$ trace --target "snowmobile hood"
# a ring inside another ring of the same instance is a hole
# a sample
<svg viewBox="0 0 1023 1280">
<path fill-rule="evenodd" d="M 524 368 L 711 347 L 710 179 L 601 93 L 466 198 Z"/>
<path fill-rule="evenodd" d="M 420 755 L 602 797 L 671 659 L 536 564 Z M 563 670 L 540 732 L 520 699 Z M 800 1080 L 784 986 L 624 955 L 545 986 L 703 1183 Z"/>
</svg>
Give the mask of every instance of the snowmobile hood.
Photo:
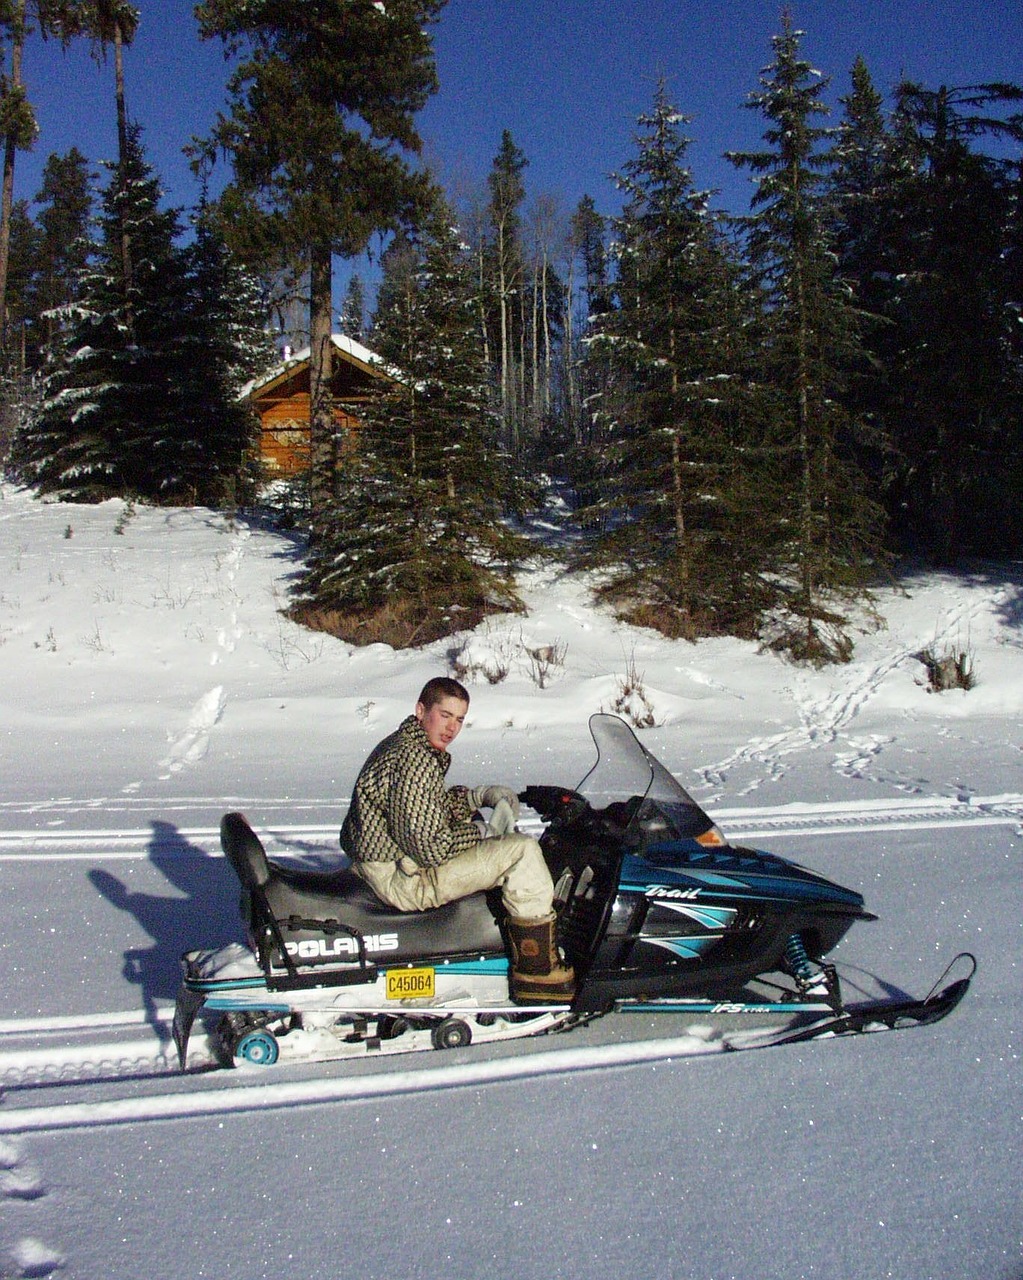
<svg viewBox="0 0 1023 1280">
<path fill-rule="evenodd" d="M 865 916 L 863 896 L 857 892 L 838 885 L 824 877 L 766 852 L 728 847 L 720 850 L 703 849 L 691 841 L 675 841 L 649 846 L 642 855 L 630 854 L 624 858 L 620 878 L 620 890 L 640 893 L 649 898 L 686 896 L 701 899 L 799 903 L 803 905 L 833 906 Z"/>
</svg>

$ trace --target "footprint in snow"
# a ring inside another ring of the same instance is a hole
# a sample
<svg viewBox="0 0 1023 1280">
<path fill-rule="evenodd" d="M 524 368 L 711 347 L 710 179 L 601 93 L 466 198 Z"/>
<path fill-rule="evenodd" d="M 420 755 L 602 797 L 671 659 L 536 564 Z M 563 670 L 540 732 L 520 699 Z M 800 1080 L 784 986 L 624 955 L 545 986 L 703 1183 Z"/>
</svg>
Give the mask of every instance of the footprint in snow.
<svg viewBox="0 0 1023 1280">
<path fill-rule="evenodd" d="M 158 767 L 168 771 L 160 775 L 161 779 L 166 779 L 186 766 L 199 762 L 208 752 L 210 733 L 221 717 L 226 701 L 222 686 L 216 686 L 208 692 L 196 703 L 191 712 L 186 730 L 177 739 L 173 739 L 170 751 Z"/>
<path fill-rule="evenodd" d="M 40 1198 L 46 1194 L 46 1189 L 40 1177 L 36 1171 L 22 1164 L 22 1157 L 20 1149 L 16 1144 L 8 1140 L 1 1140 L 0 1145 L 0 1198 L 9 1199 L 32 1200 Z"/>
<path fill-rule="evenodd" d="M 0 1196 L 6 1199 L 33 1200 L 43 1197 L 47 1192 L 40 1176 L 33 1170 L 25 1168 L 9 1168 L 0 1173 Z"/>
<path fill-rule="evenodd" d="M 48 1246 L 38 1239 L 27 1237 L 19 1241 L 12 1250 L 13 1259 L 17 1269 L 13 1274 L 18 1277 L 46 1277 L 64 1266 L 64 1258 L 58 1251 Z"/>
</svg>

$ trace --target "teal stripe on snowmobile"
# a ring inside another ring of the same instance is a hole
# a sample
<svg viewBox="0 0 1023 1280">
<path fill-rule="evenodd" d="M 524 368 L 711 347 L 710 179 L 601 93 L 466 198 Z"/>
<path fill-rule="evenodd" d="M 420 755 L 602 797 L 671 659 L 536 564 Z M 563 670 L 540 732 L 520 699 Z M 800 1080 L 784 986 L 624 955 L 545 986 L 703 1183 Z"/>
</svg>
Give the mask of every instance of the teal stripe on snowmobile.
<svg viewBox="0 0 1023 1280">
<path fill-rule="evenodd" d="M 227 979 L 185 979 L 184 985 L 190 990 L 200 993 L 229 990 L 265 988 L 265 979 L 260 977 Z"/>
<path fill-rule="evenodd" d="M 208 999 L 205 1004 L 206 1009 L 216 1011 L 250 1010 L 256 1008 L 262 1012 L 290 1013 L 293 1007 L 288 1004 L 278 1004 L 261 1001 L 255 1004 L 251 1000 L 239 999 L 232 999 L 226 996 L 215 996 Z"/>
<path fill-rule="evenodd" d="M 476 961 L 466 961 L 447 963 L 439 963 L 434 966 L 438 974 L 475 975 L 505 975 L 508 970 L 508 960 L 504 957 L 494 957 L 492 958 L 482 958 Z"/>
</svg>

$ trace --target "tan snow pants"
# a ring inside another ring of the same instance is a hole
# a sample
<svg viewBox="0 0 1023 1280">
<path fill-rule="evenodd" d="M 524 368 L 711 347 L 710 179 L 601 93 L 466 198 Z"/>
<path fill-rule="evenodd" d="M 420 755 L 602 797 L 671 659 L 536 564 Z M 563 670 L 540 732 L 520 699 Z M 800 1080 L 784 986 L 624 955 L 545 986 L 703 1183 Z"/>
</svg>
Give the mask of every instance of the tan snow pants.
<svg viewBox="0 0 1023 1280">
<path fill-rule="evenodd" d="M 484 840 L 478 845 L 435 867 L 422 868 L 406 856 L 397 862 L 353 861 L 352 868 L 383 901 L 403 911 L 423 911 L 482 890 L 500 887 L 505 908 L 510 915 L 527 921 L 549 916 L 553 908 L 553 883 L 538 843 L 531 837 L 516 833 Z"/>
</svg>

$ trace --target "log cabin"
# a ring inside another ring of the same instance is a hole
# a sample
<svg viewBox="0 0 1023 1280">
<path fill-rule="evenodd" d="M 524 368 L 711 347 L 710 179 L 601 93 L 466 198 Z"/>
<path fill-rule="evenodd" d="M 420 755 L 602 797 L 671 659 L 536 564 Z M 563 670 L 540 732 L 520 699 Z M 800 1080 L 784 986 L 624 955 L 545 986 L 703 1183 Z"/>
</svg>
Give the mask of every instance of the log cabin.
<svg viewBox="0 0 1023 1280">
<path fill-rule="evenodd" d="M 309 465 L 310 431 L 310 352 L 307 347 L 243 389 L 242 397 L 252 405 L 259 417 L 259 457 L 268 478 L 284 478 L 303 472 Z M 333 334 L 332 387 L 335 403 L 334 416 L 340 430 L 358 431 L 358 405 L 367 402 L 379 385 L 398 381 L 378 356 L 356 341 L 342 334 Z"/>
</svg>

